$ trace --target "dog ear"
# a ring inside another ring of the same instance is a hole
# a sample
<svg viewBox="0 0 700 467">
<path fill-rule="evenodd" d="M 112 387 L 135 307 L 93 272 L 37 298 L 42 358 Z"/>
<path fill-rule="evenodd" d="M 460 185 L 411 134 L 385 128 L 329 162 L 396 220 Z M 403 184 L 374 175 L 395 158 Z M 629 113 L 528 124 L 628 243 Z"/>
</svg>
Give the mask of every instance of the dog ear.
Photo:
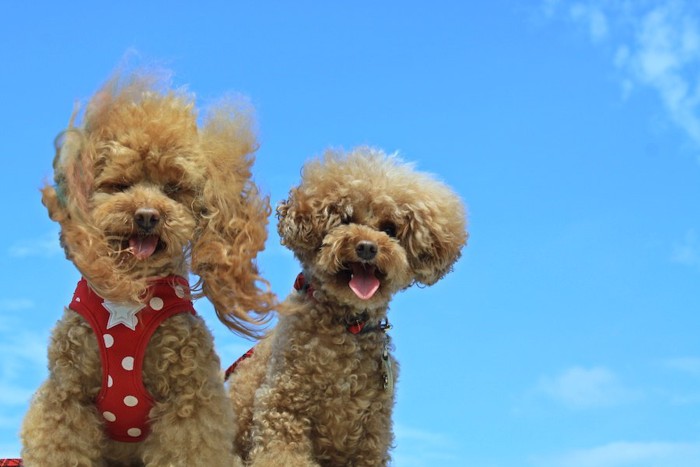
<svg viewBox="0 0 700 467">
<path fill-rule="evenodd" d="M 454 264 L 461 255 L 461 251 L 467 240 L 468 236 L 466 229 L 466 215 L 464 206 L 458 196 L 445 186 L 432 180 L 427 180 L 421 185 L 424 196 L 419 203 L 405 207 L 407 221 L 406 228 L 407 250 L 409 254 L 409 261 L 416 277 L 416 281 L 426 285 L 433 285 L 451 270 Z"/>
<path fill-rule="evenodd" d="M 263 250 L 267 235 L 266 229 L 270 212 L 269 199 L 261 196 L 251 178 L 252 153 L 258 148 L 251 127 L 250 117 L 227 104 L 215 110 L 208 118 L 200 136 L 207 178 L 200 197 L 202 220 L 198 228 L 198 234 L 192 246 L 192 271 L 199 276 L 203 295 L 210 299 L 220 320 L 234 332 L 253 337 L 257 334 L 255 326 L 264 323 L 266 314 L 276 306 L 276 300 L 266 280 L 260 276 L 256 263 L 256 255 Z"/>
<path fill-rule="evenodd" d="M 276 211 L 278 223 L 277 228 L 282 244 L 291 250 L 301 262 L 307 264 L 313 261 L 313 257 L 320 247 L 324 237 L 330 229 L 352 218 L 353 210 L 350 192 L 354 189 L 337 183 L 337 177 L 327 175 L 338 170 L 340 174 L 344 169 L 339 164 L 344 161 L 344 155 L 329 149 L 322 158 L 310 160 L 302 167 L 300 184 L 291 189 L 286 200 L 279 203 Z"/>
<path fill-rule="evenodd" d="M 318 223 L 324 219 L 328 219 L 328 209 L 321 209 L 312 207 L 304 193 L 298 188 L 293 188 L 290 192 L 288 198 L 278 204 L 276 211 L 277 221 L 277 228 L 282 244 L 291 250 L 302 263 L 308 262 L 321 244 L 322 236 L 326 226 Z"/>
<path fill-rule="evenodd" d="M 67 129 L 58 136 L 55 141 L 56 153 L 54 160 L 54 185 L 44 187 L 42 191 L 42 201 L 49 211 L 49 216 L 61 226 L 61 243 L 68 259 L 72 261 L 81 274 L 89 280 L 97 293 L 114 301 L 140 301 L 147 286 L 146 279 L 138 280 L 129 280 L 116 263 L 103 232 L 94 225 L 90 205 L 90 201 L 94 188 L 96 152 L 96 144 L 111 106 L 122 93 L 127 93 L 130 89 L 116 89 L 111 79 L 90 100 L 80 128 L 73 126 L 78 110 L 76 106 Z"/>
<path fill-rule="evenodd" d="M 64 197 L 57 193 L 62 190 L 56 186 L 46 185 L 41 189 L 42 197 L 42 203 L 47 208 L 50 218 L 54 221 L 60 223 L 65 222 L 68 218 L 68 214 L 65 208 L 65 202 L 61 200 Z"/>
<path fill-rule="evenodd" d="M 75 115 L 74 110 L 68 129 L 58 135 L 54 143 L 56 152 L 53 163 L 54 173 L 54 184 L 45 186 L 42 190 L 42 202 L 47 209 L 51 219 L 61 225 L 61 242 L 67 257 L 71 258 L 76 246 L 81 244 L 83 239 L 74 238 L 69 232 L 75 231 L 74 225 L 79 224 L 86 225 L 88 199 L 91 185 L 92 171 L 85 162 L 86 158 L 83 154 L 85 147 L 83 133 L 72 125 Z"/>
<path fill-rule="evenodd" d="M 84 214 L 88 211 L 88 199 L 92 190 L 93 178 L 93 158 L 87 141 L 82 131 L 74 126 L 74 121 L 78 111 L 77 105 L 70 119 L 68 128 L 59 134 L 54 141 L 55 153 L 53 164 L 54 174 L 54 190 L 57 200 L 67 215 L 69 210 L 78 210 Z M 58 216 L 59 212 L 51 201 L 47 199 L 50 218 L 54 219 L 54 215 Z"/>
<path fill-rule="evenodd" d="M 47 185 L 42 190 L 42 202 L 47 208 L 50 218 L 61 225 L 60 240 L 66 256 L 73 263 L 83 276 L 93 281 L 93 287 L 102 296 L 119 301 L 136 301 L 145 287 L 145 282 L 124 284 L 116 270 L 102 233 L 93 225 L 89 208 L 89 201 L 93 186 L 93 152 L 88 138 L 83 131 L 74 127 L 72 118 L 69 128 L 58 136 L 55 143 L 56 153 L 54 160 L 54 185 Z"/>
</svg>

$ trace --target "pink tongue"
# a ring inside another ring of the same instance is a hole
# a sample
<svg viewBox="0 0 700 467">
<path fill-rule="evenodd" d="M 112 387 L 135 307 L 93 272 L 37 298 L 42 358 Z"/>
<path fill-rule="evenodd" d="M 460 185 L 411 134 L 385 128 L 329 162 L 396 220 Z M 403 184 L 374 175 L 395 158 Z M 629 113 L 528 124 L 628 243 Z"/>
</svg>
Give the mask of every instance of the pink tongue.
<svg viewBox="0 0 700 467">
<path fill-rule="evenodd" d="M 349 286 L 360 299 L 366 300 L 371 298 L 379 288 L 380 282 L 374 274 L 375 269 L 374 266 L 367 266 L 356 263 L 352 265 L 352 277 L 349 283 Z"/>
<path fill-rule="evenodd" d="M 142 260 L 151 256 L 154 252 L 157 246 L 159 237 L 156 234 L 144 237 L 140 236 L 133 236 L 129 239 L 129 243 L 131 252 L 137 259 Z"/>
</svg>

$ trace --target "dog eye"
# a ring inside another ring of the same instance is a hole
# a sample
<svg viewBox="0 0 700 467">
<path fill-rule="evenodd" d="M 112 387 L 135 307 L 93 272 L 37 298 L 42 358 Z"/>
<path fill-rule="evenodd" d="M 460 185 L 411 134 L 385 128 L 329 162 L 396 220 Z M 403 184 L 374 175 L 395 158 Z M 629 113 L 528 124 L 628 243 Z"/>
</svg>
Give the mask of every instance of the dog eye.
<svg viewBox="0 0 700 467">
<path fill-rule="evenodd" d="M 391 222 L 387 221 L 387 222 L 380 223 L 379 230 L 385 233 L 390 237 L 396 237 L 396 232 L 397 230 L 395 224 Z"/>
<path fill-rule="evenodd" d="M 178 194 L 181 190 L 182 189 L 180 185 L 178 184 L 174 184 L 170 183 L 172 184 L 166 184 L 163 188 L 164 193 L 169 196 L 172 195 Z"/>
<path fill-rule="evenodd" d="M 163 191 L 167 196 L 171 197 L 175 197 L 192 192 L 189 188 L 178 183 L 170 183 L 163 186 Z"/>
<path fill-rule="evenodd" d="M 109 193 L 116 193 L 123 192 L 129 189 L 131 185 L 125 182 L 115 182 L 111 183 L 104 183 L 100 185 L 100 190 Z"/>
</svg>

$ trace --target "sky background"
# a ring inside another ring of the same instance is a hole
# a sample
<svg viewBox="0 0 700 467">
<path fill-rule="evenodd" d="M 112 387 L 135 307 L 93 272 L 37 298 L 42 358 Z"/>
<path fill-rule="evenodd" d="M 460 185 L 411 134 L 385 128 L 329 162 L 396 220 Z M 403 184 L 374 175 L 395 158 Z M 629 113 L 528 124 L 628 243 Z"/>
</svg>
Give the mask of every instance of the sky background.
<svg viewBox="0 0 700 467">
<path fill-rule="evenodd" d="M 276 205 L 298 181 L 302 163 L 331 147 L 348 149 L 364 143 L 395 152 L 451 185 L 468 205 L 471 239 L 453 273 L 431 288 L 410 289 L 397 296 L 391 306 L 392 333 L 401 370 L 394 416 L 396 439 L 393 464 L 398 467 L 700 467 L 700 6 L 692 1 L 445 1 L 204 1 L 196 2 L 4 2 L 0 8 L 0 88 L 3 115 L 0 119 L 0 196 L 8 202 L 0 238 L 0 457 L 19 454 L 18 432 L 30 397 L 45 377 L 48 334 L 71 297 L 79 276 L 58 246 L 58 231 L 40 203 L 39 188 L 52 177 L 53 139 L 66 125 L 75 101 L 86 101 L 128 54 L 165 65 L 174 72 L 173 82 L 194 92 L 201 106 L 226 93 L 245 94 L 256 109 L 261 145 L 254 168 L 255 180 Z M 270 238 L 258 264 L 280 297 L 289 293 L 299 265 L 280 244 L 271 218 Z M 227 366 L 252 344 L 231 334 L 216 320 L 208 302 L 196 304 L 215 334 L 218 352 Z"/>
</svg>

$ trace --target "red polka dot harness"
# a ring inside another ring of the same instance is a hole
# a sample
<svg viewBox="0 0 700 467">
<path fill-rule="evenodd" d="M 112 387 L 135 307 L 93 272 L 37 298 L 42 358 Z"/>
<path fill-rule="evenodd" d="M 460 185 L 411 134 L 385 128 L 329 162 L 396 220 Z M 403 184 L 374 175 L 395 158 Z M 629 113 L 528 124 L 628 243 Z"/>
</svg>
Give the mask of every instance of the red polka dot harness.
<svg viewBox="0 0 700 467">
<path fill-rule="evenodd" d="M 147 303 L 114 303 L 101 297 L 91 289 L 85 279 L 80 279 L 69 308 L 81 315 L 92 327 L 99 345 L 103 372 L 102 387 L 95 402 L 99 412 L 105 421 L 105 429 L 111 439 L 123 442 L 140 442 L 149 434 L 148 417 L 154 401 L 142 382 L 142 366 L 147 346 L 153 333 L 164 320 L 179 313 L 195 313 L 189 294 L 188 282 L 181 276 L 169 276 L 152 281 L 149 286 Z"/>
</svg>

